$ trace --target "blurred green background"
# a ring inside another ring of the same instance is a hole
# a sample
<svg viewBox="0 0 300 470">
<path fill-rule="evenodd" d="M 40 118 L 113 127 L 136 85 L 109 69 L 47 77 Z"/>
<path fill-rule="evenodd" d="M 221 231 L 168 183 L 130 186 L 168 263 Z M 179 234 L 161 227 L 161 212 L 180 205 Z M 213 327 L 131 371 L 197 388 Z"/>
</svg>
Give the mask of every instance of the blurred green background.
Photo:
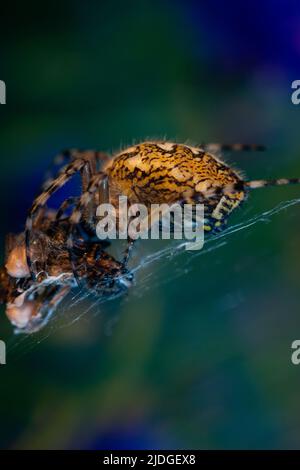
<svg viewBox="0 0 300 470">
<path fill-rule="evenodd" d="M 88 302 L 60 311 L 60 328 L 53 327 L 29 338 L 16 338 L 1 308 L 0 337 L 8 343 L 7 366 L 0 366 L 0 447 L 7 448 L 143 449 L 190 448 L 226 449 L 231 448 L 300 448 L 300 368 L 291 364 L 291 342 L 300 338 L 300 282 L 299 277 L 300 203 L 266 220 L 225 238 L 225 243 L 196 257 L 188 253 L 169 259 L 165 258 L 139 271 L 136 284 L 127 297 L 94 307 L 77 322 L 71 322 L 88 308 Z M 64 1 L 45 4 L 36 1 L 2 6 L 0 78 L 7 83 L 7 104 L 0 107 L 1 247 L 7 232 L 22 230 L 28 208 L 54 155 L 65 147 L 95 148 L 111 152 L 137 141 L 153 138 L 195 142 L 252 142 L 268 145 L 267 153 L 227 154 L 226 160 L 244 171 L 249 178 L 300 177 L 299 108 L 291 103 L 291 82 L 299 78 L 300 40 L 300 10 L 296 1 L 255 1 L 245 5 L 237 1 L 198 2 L 194 1 Z M 248 202 L 231 219 L 232 224 L 245 221 L 299 195 L 300 187 L 277 187 L 254 192 Z M 140 264 L 144 248 L 142 244 L 136 249 L 133 264 Z"/>
</svg>

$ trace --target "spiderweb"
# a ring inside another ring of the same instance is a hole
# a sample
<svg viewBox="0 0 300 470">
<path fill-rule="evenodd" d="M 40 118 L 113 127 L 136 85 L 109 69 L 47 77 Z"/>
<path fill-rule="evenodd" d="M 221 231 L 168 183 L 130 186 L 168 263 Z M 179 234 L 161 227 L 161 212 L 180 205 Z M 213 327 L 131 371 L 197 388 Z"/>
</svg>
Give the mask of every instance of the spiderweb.
<svg viewBox="0 0 300 470">
<path fill-rule="evenodd" d="M 135 279 L 135 285 L 129 291 L 128 295 L 115 301 L 121 303 L 130 301 L 132 296 L 143 296 L 145 292 L 173 281 L 183 276 L 187 276 L 195 265 L 199 257 L 204 258 L 213 251 L 224 249 L 234 239 L 234 235 L 242 231 L 246 232 L 251 230 L 255 225 L 269 223 L 277 215 L 299 204 L 300 198 L 284 201 L 271 208 L 233 225 L 229 225 L 224 231 L 207 239 L 202 249 L 197 251 L 186 251 L 187 242 L 169 241 L 158 249 L 153 249 L 148 253 L 140 253 L 141 249 L 136 249 L 131 269 Z M 7 344 L 7 352 L 13 354 L 17 359 L 61 329 L 67 328 L 84 319 L 90 321 L 97 315 L 102 315 L 106 305 L 113 300 L 113 296 L 105 299 L 96 298 L 85 289 L 81 287 L 73 290 L 72 294 L 66 298 L 58 309 L 50 319 L 48 324 L 39 332 L 32 335 L 12 335 Z M 106 326 L 105 333 L 110 334 L 118 318 L 114 316 L 113 318 L 106 318 Z M 169 263 L 173 264 L 166 278 L 165 274 L 165 266 Z"/>
</svg>

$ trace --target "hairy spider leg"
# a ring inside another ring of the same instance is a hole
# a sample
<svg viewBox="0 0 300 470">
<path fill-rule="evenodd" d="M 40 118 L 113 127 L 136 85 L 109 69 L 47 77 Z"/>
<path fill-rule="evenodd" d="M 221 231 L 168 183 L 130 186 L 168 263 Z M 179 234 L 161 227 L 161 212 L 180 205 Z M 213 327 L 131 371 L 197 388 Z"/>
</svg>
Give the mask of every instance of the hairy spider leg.
<svg viewBox="0 0 300 470">
<path fill-rule="evenodd" d="M 56 222 L 57 221 L 61 220 L 66 210 L 72 206 L 73 205 L 77 204 L 79 200 L 79 196 L 75 197 L 71 197 L 73 196 L 69 197 L 64 201 L 63 202 L 57 211 L 55 218 Z"/>
<path fill-rule="evenodd" d="M 77 257 L 75 257 L 74 250 L 74 245 L 73 240 L 76 228 L 78 228 L 79 225 L 87 207 L 94 198 L 96 192 L 107 177 L 107 175 L 103 172 L 101 172 L 94 176 L 94 177 L 90 183 L 88 190 L 83 193 L 79 199 L 79 200 L 69 219 L 70 224 L 69 231 L 69 235 L 67 241 L 67 245 L 69 252 L 72 267 L 74 275 L 77 281 L 78 281 L 76 262 Z"/>
<path fill-rule="evenodd" d="M 128 273 L 125 269 L 124 263 L 116 261 L 102 249 L 107 245 L 107 241 L 102 241 L 101 245 L 97 245 L 93 244 L 89 246 L 87 251 L 84 252 L 86 261 L 84 264 L 85 270 L 84 278 L 85 278 L 90 287 L 96 287 L 98 284 L 101 285 L 101 292 L 105 292 L 105 288 L 109 288 L 111 294 L 113 289 L 112 282 L 118 273 L 126 274 L 126 279 L 122 279 L 122 290 L 130 285 L 131 281 L 128 280 Z M 78 258 L 77 247 L 74 243 L 74 233 L 77 228 L 80 227 L 80 223 L 86 208 L 89 203 L 94 200 L 95 194 L 108 177 L 104 172 L 96 174 L 91 182 L 89 188 L 81 197 L 77 205 L 69 219 L 69 235 L 67 241 L 67 245 L 74 277 L 79 285 L 82 278 L 78 268 L 82 269 L 82 265 L 78 265 Z M 110 280 L 103 282 L 107 276 L 110 276 Z M 100 256 L 99 262 L 95 265 L 95 261 Z M 120 293 L 120 287 L 116 290 Z"/>
<path fill-rule="evenodd" d="M 98 172 L 101 168 L 102 163 L 107 161 L 109 158 L 109 156 L 103 152 L 92 150 L 66 149 L 54 157 L 53 161 L 45 176 L 45 181 L 43 182 L 42 189 L 44 190 L 48 188 L 57 175 L 59 168 L 63 165 L 65 166 L 77 159 L 84 159 L 90 161 L 90 165 L 89 172 L 85 171 L 82 176 L 83 180 L 83 191 L 86 190 L 90 181 L 90 177 Z"/>
<path fill-rule="evenodd" d="M 30 238 L 34 225 L 34 223 L 39 213 L 45 206 L 51 195 L 66 184 L 66 182 L 85 166 L 89 163 L 83 159 L 76 159 L 63 169 L 57 177 L 50 185 L 47 190 L 41 193 L 34 201 L 30 209 L 26 220 L 25 231 L 25 239 L 26 257 L 29 271 L 33 280 L 36 280 L 36 275 L 33 269 L 33 260 L 31 259 L 30 248 Z"/>
<path fill-rule="evenodd" d="M 81 158 L 87 161 L 88 165 L 84 166 L 81 171 L 82 185 L 82 193 L 84 193 L 88 188 L 92 178 L 96 174 L 100 171 L 104 163 L 108 161 L 110 157 L 102 151 L 90 150 L 68 149 L 55 157 L 54 162 L 57 166 L 61 165 L 65 161 L 69 162 Z M 100 204 L 100 202 L 108 202 L 108 191 L 106 186 L 104 183 L 99 190 L 99 195 L 95 196 L 96 204 Z M 92 216 L 91 212 L 92 208 L 86 207 L 84 217 L 86 224 L 86 230 L 92 237 L 93 230 L 89 223 Z"/>
<path fill-rule="evenodd" d="M 255 180 L 243 182 L 247 189 L 256 189 L 265 187 L 270 186 L 283 186 L 287 185 L 300 184 L 300 178 L 278 178 L 280 179 L 263 180 L 265 179 L 259 180 Z"/>
<path fill-rule="evenodd" d="M 213 154 L 217 152 L 228 151 L 238 151 L 236 152 L 243 151 L 265 151 L 266 149 L 267 148 L 263 145 L 259 144 L 250 144 L 234 143 L 230 144 L 218 143 L 209 143 L 205 144 L 205 143 L 199 146 L 199 147 L 205 151 Z"/>
<path fill-rule="evenodd" d="M 107 177 L 106 173 L 102 172 L 96 175 L 91 182 L 89 187 L 87 191 L 81 196 L 79 202 L 70 217 L 69 235 L 67 241 L 67 245 L 69 252 L 73 273 L 76 280 L 79 285 L 80 280 L 80 276 L 78 274 L 77 261 L 76 250 L 74 244 L 74 232 L 79 226 L 85 210 L 87 206 L 94 198 L 95 193 L 104 182 L 106 183 L 108 177 Z M 113 262 L 118 265 L 121 271 L 125 267 L 124 262 Z M 107 253 L 103 252 L 104 257 L 108 258 L 108 261 L 114 261 Z M 99 271 L 98 275 L 99 279 L 103 278 L 103 272 Z M 96 247 L 96 251 L 103 250 L 100 248 Z M 86 276 L 89 280 L 89 273 L 86 273 Z M 92 283 L 96 284 L 96 280 L 94 278 Z M 94 272 L 94 267 L 92 268 L 93 272 Z"/>
<path fill-rule="evenodd" d="M 109 156 L 102 152 L 93 150 L 88 150 L 82 151 L 75 149 L 71 149 L 63 152 L 55 157 L 54 162 L 54 166 L 60 166 L 65 161 L 72 161 L 67 166 L 63 168 L 55 179 L 48 179 L 44 185 L 44 191 L 35 201 L 29 213 L 35 212 L 36 215 L 33 214 L 32 220 L 38 216 L 38 212 L 44 207 L 45 203 L 42 202 L 46 194 L 48 194 L 47 200 L 49 199 L 50 195 L 65 184 L 69 178 L 64 177 L 74 163 L 75 167 L 75 171 L 71 176 L 78 171 L 81 171 L 82 181 L 82 191 L 84 192 L 88 187 L 93 176 L 98 172 L 101 165 L 109 159 Z M 29 255 L 29 236 L 27 228 L 25 232 L 26 246 L 26 255 L 31 276 L 35 277 L 32 267 L 32 262 Z M 99 201 L 103 201 L 107 199 L 108 195 L 108 191 L 106 187 L 99 193 Z M 61 218 L 62 212 L 67 208 L 65 204 L 60 210 L 57 218 Z M 39 207 L 35 207 L 35 202 L 40 201 Z M 30 214 L 27 220 L 30 228 Z M 78 160 L 80 162 L 84 161 L 84 164 L 77 164 Z M 90 214 L 87 214 L 87 220 L 88 218 Z M 57 181 L 59 182 L 56 188 Z M 33 225 L 32 224 L 30 230 L 31 230 Z"/>
<path fill-rule="evenodd" d="M 75 149 L 70 149 L 64 151 L 58 155 L 54 159 L 54 164 L 52 164 L 52 169 L 61 166 L 62 163 L 67 162 L 69 164 L 77 160 L 86 160 L 86 165 L 80 170 L 81 176 L 81 180 L 82 192 L 84 192 L 88 186 L 92 177 L 97 172 L 98 162 L 101 154 L 103 159 L 103 153 L 92 150 L 88 150 L 82 151 Z M 48 172 L 48 177 L 42 186 L 42 192 L 46 192 L 53 182 L 57 176 L 65 171 L 66 166 L 62 167 L 60 171 L 53 176 L 52 171 Z M 36 215 L 36 220 L 37 219 L 40 214 Z"/>
</svg>

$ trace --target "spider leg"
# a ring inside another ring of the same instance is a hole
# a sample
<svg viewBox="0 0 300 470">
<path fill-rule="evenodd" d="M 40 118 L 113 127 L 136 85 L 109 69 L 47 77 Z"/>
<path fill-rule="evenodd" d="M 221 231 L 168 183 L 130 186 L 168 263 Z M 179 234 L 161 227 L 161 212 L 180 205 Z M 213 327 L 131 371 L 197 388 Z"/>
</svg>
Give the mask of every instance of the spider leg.
<svg viewBox="0 0 300 470">
<path fill-rule="evenodd" d="M 46 172 L 43 184 L 42 185 L 42 189 L 48 188 L 58 173 L 60 168 L 64 165 L 68 165 L 73 161 L 82 158 L 88 159 L 92 159 L 96 162 L 97 170 L 98 172 L 101 162 L 106 162 L 110 157 L 103 152 L 100 152 L 96 150 L 84 150 L 72 148 L 73 149 L 66 149 L 61 152 L 55 156 L 52 163 Z"/>
<path fill-rule="evenodd" d="M 84 192 L 87 188 L 93 175 L 99 170 L 97 170 L 98 152 L 90 150 L 81 151 L 76 149 L 70 149 L 63 152 L 55 157 L 54 162 L 54 166 L 60 167 L 63 162 L 68 162 L 68 165 L 64 167 L 60 170 L 59 174 L 63 173 L 67 167 L 73 162 L 79 160 L 83 160 L 87 163 L 80 169 L 82 186 L 82 192 Z M 55 180 L 52 171 L 50 171 L 47 178 L 42 187 L 42 192 L 47 192 L 50 187 Z"/>
<path fill-rule="evenodd" d="M 79 160 L 83 160 L 87 163 L 80 169 L 82 184 L 82 192 L 86 191 L 93 176 L 99 172 L 103 163 L 109 161 L 109 156 L 103 152 L 92 150 L 88 150 L 68 149 L 59 154 L 54 158 L 54 162 L 52 165 L 52 170 L 49 169 L 46 180 L 43 185 L 43 191 L 46 192 L 51 186 L 54 180 L 53 169 L 58 168 L 64 163 L 68 163 L 69 165 L 73 162 Z M 95 197 L 98 203 L 108 201 L 109 194 L 108 193 L 107 185 L 103 185 L 103 189 L 100 189 L 99 194 Z M 63 211 L 68 207 L 64 205 L 56 217 L 58 219 L 63 215 Z M 87 207 L 86 210 L 85 219 L 88 221 L 90 213 Z M 86 228 L 90 233 L 91 231 L 87 221 Z M 71 205 L 72 203 L 70 198 L 70 203 L 65 203 Z M 63 167 L 60 173 L 64 171 Z"/>
<path fill-rule="evenodd" d="M 68 208 L 77 203 L 78 203 L 79 197 L 69 197 L 62 203 L 57 212 L 55 218 L 56 221 L 61 219 L 64 213 Z"/>
<path fill-rule="evenodd" d="M 283 186 L 287 185 L 300 184 L 300 178 L 279 178 L 281 179 L 265 180 L 259 180 L 247 181 L 244 183 L 246 188 L 249 189 L 256 189 L 265 187 L 270 186 Z"/>
<path fill-rule="evenodd" d="M 101 169 L 102 163 L 109 160 L 109 156 L 105 153 L 93 150 L 67 149 L 55 156 L 52 163 L 50 167 L 46 173 L 44 182 L 41 188 L 44 190 L 48 188 L 56 176 L 60 167 L 64 165 L 70 164 L 71 162 L 82 158 L 90 162 L 90 168 L 89 170 L 90 174 L 94 174 Z M 85 191 L 89 183 L 88 175 L 86 171 L 82 173 L 83 181 L 83 185 Z"/>
<path fill-rule="evenodd" d="M 222 151 L 264 151 L 266 150 L 265 146 L 258 144 L 249 144 L 235 143 L 231 144 L 213 143 L 207 143 L 209 144 L 204 144 L 200 145 L 200 148 L 209 153 L 214 153 L 212 154 Z"/>
<path fill-rule="evenodd" d="M 69 219 L 70 224 L 69 231 L 69 235 L 67 241 L 67 245 L 69 252 L 72 266 L 75 277 L 77 276 L 76 261 L 74 254 L 73 246 L 73 240 L 75 232 L 78 227 L 87 208 L 90 203 L 93 199 L 96 192 L 107 177 L 105 173 L 101 172 L 94 176 L 88 188 L 88 190 L 83 193 L 79 199 L 79 201 L 72 213 Z"/>
<path fill-rule="evenodd" d="M 80 226 L 80 223 L 86 208 L 93 199 L 96 192 L 107 179 L 107 176 L 103 171 L 95 176 L 91 182 L 87 191 L 83 193 L 75 209 L 70 217 L 69 235 L 67 240 L 67 244 L 74 276 L 79 285 L 82 277 L 80 271 L 84 265 L 84 276 L 89 286 L 103 294 L 109 292 L 114 294 L 119 293 L 129 286 L 131 282 L 129 278 L 129 274 L 124 265 L 124 263 L 116 261 L 114 258 L 104 251 L 102 245 L 95 246 L 91 245 L 79 258 L 77 248 L 73 241 L 76 229 Z M 81 262 L 78 270 L 78 257 Z M 121 282 L 115 283 L 116 279 Z"/>
<path fill-rule="evenodd" d="M 45 206 L 50 197 L 54 193 L 60 188 L 64 186 L 69 179 L 79 171 L 80 171 L 89 163 L 84 159 L 76 159 L 67 166 L 63 170 L 52 182 L 47 189 L 38 196 L 34 201 L 29 211 L 26 222 L 25 231 L 25 239 L 26 257 L 29 270 L 33 279 L 35 279 L 35 274 L 33 268 L 33 262 L 31 258 L 30 249 L 30 236 L 34 226 L 34 223 L 40 212 Z"/>
<path fill-rule="evenodd" d="M 157 216 L 157 212 L 152 212 L 148 210 L 148 211 L 147 215 L 143 216 L 139 224 L 139 229 L 141 237 L 142 238 L 146 238 L 145 237 L 143 237 L 143 233 L 149 233 L 153 225 L 153 224 L 157 223 L 157 219 L 155 217 L 155 213 Z M 134 244 L 139 237 L 137 238 L 133 238 L 131 237 L 129 228 L 131 220 L 134 218 L 132 216 L 128 222 L 127 229 L 127 245 L 123 253 L 123 257 L 122 262 L 125 267 L 128 263 L 134 246 Z"/>
</svg>

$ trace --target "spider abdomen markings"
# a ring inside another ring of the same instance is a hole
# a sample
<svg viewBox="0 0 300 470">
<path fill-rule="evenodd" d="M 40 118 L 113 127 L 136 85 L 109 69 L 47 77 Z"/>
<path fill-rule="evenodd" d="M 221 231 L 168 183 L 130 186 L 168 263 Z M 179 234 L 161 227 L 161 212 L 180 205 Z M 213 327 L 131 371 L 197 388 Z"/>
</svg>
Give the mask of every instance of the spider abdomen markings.
<svg viewBox="0 0 300 470">
<path fill-rule="evenodd" d="M 230 185 L 234 186 L 242 180 L 237 173 L 215 157 L 201 149 L 181 144 L 153 142 L 145 142 L 122 152 L 114 157 L 105 167 L 108 177 L 113 200 L 119 195 L 125 195 L 134 202 L 151 203 L 175 202 L 185 199 L 186 193 L 194 192 L 203 194 L 205 199 L 206 192 L 209 191 L 209 198 L 220 189 Z"/>
</svg>

